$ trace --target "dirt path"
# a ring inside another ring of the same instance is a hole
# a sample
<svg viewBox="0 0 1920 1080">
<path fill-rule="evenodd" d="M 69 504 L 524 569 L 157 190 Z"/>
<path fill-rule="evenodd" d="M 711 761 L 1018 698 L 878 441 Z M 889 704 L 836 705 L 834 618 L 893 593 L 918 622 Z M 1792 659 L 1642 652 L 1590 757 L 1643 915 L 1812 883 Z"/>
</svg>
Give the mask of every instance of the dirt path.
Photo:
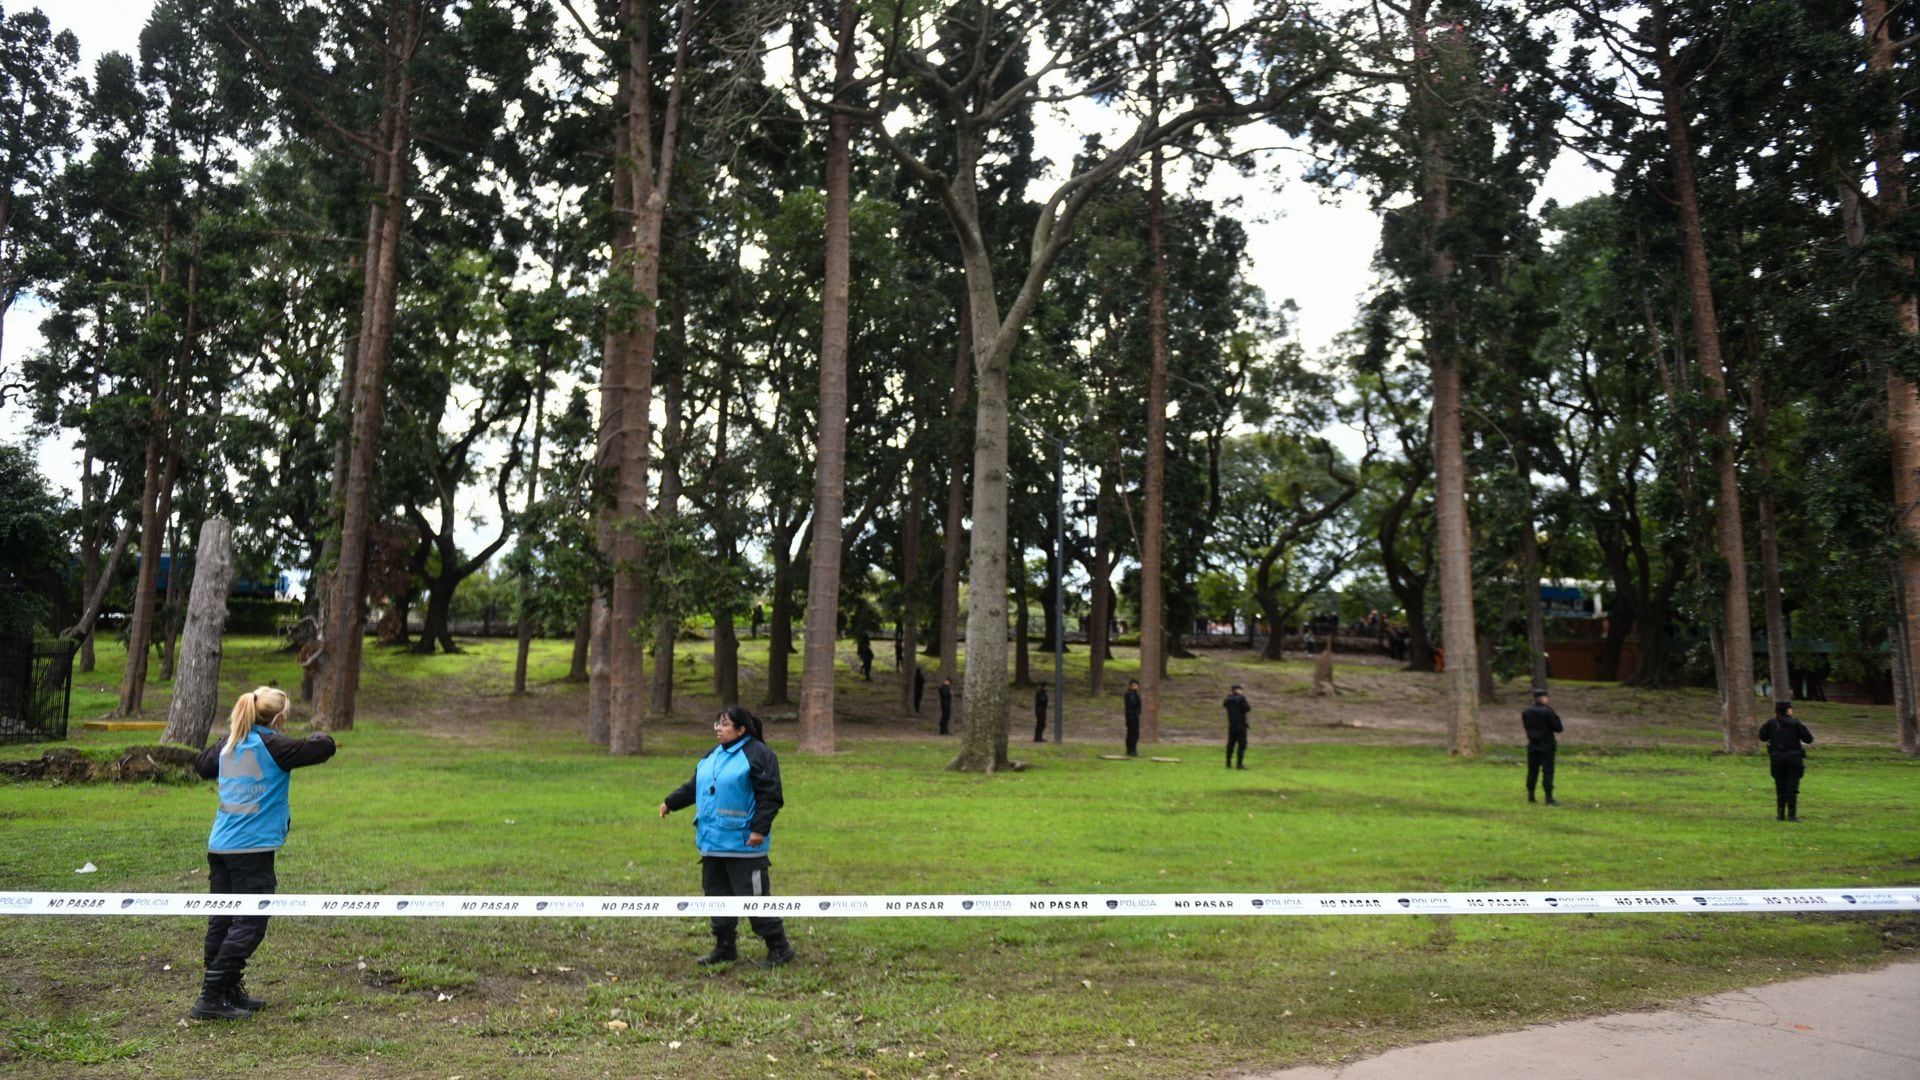
<svg viewBox="0 0 1920 1080">
<path fill-rule="evenodd" d="M 1407 1047 L 1353 1063 L 1241 1075 L 1241 1080 L 1385 1080 L 1410 1076 L 1431 1080 L 1482 1080 L 1489 1076 L 1549 1076 L 1559 1080 L 1610 1080 L 1642 1076 L 1686 1080 L 1846 1077 L 1856 1080 L 1907 1080 L 1920 1075 L 1920 1048 L 1915 1047 L 1907 1024 L 1920 1008 L 1920 963 L 1903 963 L 1874 971 L 1794 980 L 1690 1001 L 1673 1008 L 1609 1015 L 1579 1021 L 1542 1025 L 1502 1034 Z"/>
</svg>

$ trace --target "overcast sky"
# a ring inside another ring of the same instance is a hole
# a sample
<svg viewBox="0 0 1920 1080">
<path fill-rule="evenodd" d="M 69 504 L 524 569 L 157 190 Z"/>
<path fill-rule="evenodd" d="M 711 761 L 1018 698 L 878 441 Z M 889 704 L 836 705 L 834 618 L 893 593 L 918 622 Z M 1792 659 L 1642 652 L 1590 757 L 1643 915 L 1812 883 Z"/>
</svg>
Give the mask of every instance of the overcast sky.
<svg viewBox="0 0 1920 1080">
<path fill-rule="evenodd" d="M 1380 227 L 1363 194 L 1334 194 L 1297 180 L 1281 180 L 1297 170 L 1283 154 L 1267 155 L 1267 166 L 1248 179 L 1225 169 L 1217 170 L 1205 194 L 1216 200 L 1239 197 L 1241 217 L 1249 231 L 1250 277 L 1275 305 L 1290 299 L 1298 305 L 1295 330 L 1309 351 L 1316 354 L 1352 324 L 1357 303 L 1373 282 L 1370 266 Z M 108 51 L 134 52 L 153 0 L 53 0 L 44 7 L 57 28 L 72 29 L 80 39 L 84 70 L 90 78 L 95 58 Z M 1606 190 L 1608 180 L 1563 154 L 1549 174 L 1540 196 L 1571 202 Z M 4 338 L 5 360 L 10 367 L 39 344 L 37 311 L 30 300 L 19 303 L 9 315 Z M 39 452 L 42 470 L 58 485 L 71 490 L 77 481 L 79 464 L 65 440 L 46 440 Z M 1063 122 L 1045 123 L 1039 151 L 1057 161 L 1068 162 L 1079 143 Z M 0 427 L 13 439 L 25 426 L 23 417 L 11 410 L 0 416 Z"/>
</svg>

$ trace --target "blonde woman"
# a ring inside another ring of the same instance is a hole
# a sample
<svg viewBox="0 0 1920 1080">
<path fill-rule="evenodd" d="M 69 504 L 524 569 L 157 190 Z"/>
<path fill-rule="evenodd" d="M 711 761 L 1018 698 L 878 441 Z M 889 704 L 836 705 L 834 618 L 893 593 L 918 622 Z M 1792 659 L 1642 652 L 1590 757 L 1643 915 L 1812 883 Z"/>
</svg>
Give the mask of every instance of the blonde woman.
<svg viewBox="0 0 1920 1080">
<path fill-rule="evenodd" d="M 276 891 L 275 853 L 284 844 L 289 825 L 289 772 L 294 769 L 326 762 L 337 750 L 331 736 L 317 732 L 300 741 L 279 733 L 290 713 L 288 696 L 278 688 L 261 687 L 238 698 L 231 712 L 229 733 L 224 743 L 202 750 L 195 767 L 201 778 L 218 778 L 219 805 L 208 843 L 209 891 L 215 894 L 270 894 Z M 241 978 L 245 965 L 265 936 L 267 916 L 216 914 L 210 917 L 205 940 L 205 972 L 202 989 L 189 1014 L 196 1019 L 245 1019 L 266 1003 L 247 994 Z"/>
</svg>

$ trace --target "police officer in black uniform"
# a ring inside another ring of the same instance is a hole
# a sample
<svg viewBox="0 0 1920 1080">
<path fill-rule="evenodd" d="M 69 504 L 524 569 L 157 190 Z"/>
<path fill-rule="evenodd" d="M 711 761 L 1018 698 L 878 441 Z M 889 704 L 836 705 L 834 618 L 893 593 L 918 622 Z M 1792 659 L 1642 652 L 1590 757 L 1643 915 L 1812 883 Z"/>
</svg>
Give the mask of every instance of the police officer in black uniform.
<svg viewBox="0 0 1920 1080">
<path fill-rule="evenodd" d="M 1036 743 L 1045 741 L 1047 713 L 1049 702 L 1049 695 L 1045 685 L 1041 684 L 1036 690 L 1034 702 L 1034 711 L 1036 723 L 1034 739 Z"/>
<path fill-rule="evenodd" d="M 1536 802 L 1535 791 L 1537 782 L 1543 782 L 1546 805 L 1558 805 L 1554 797 L 1554 770 L 1557 745 L 1556 735 L 1564 730 L 1561 719 L 1551 706 L 1548 691 L 1543 688 L 1532 691 L 1533 704 L 1522 712 L 1522 720 L 1528 739 L 1526 789 L 1529 803 Z"/>
<path fill-rule="evenodd" d="M 949 734 L 949 726 L 952 712 L 953 694 L 953 687 L 951 678 L 944 678 L 938 688 L 938 696 L 940 708 L 939 734 L 944 735 Z"/>
<path fill-rule="evenodd" d="M 1137 746 L 1139 737 L 1142 703 L 1138 679 L 1130 680 L 1124 696 L 1124 707 L 1127 756 L 1137 756 Z"/>
<path fill-rule="evenodd" d="M 1804 745 L 1813 743 L 1813 735 L 1794 714 L 1791 701 L 1776 701 L 1775 716 L 1760 727 L 1759 738 L 1767 742 L 1776 792 L 1776 821 L 1798 822 L 1797 799 L 1806 756 Z"/>
<path fill-rule="evenodd" d="M 1250 704 L 1243 694 L 1241 684 L 1233 684 L 1223 703 L 1229 722 L 1228 740 L 1226 750 L 1228 768 L 1245 769 L 1244 758 L 1248 743 L 1248 716 L 1250 712 Z M 1238 759 L 1236 763 L 1236 746 L 1238 751 Z"/>
</svg>

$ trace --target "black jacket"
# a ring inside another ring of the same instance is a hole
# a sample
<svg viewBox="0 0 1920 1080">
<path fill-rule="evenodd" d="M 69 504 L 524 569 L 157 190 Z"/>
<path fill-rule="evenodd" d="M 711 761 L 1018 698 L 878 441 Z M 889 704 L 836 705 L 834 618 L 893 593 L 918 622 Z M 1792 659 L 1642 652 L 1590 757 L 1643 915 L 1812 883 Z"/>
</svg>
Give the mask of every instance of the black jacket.
<svg viewBox="0 0 1920 1080">
<path fill-rule="evenodd" d="M 777 756 L 761 739 L 753 738 L 742 751 L 748 760 L 750 784 L 754 795 L 754 815 L 748 825 L 749 832 L 769 835 L 774 818 L 783 806 L 783 791 Z M 694 775 L 663 800 L 670 811 L 678 811 L 696 803 L 698 770 Z"/>
<path fill-rule="evenodd" d="M 1553 749 L 1557 746 L 1556 734 L 1563 731 L 1563 724 L 1556 711 L 1549 706 L 1535 704 L 1523 710 L 1521 718 L 1527 734 L 1529 747 L 1537 749 Z"/>
<path fill-rule="evenodd" d="M 1236 693 L 1228 696 L 1223 703 L 1231 727 L 1240 728 L 1247 726 L 1250 709 L 1250 704 L 1244 696 Z"/>
<path fill-rule="evenodd" d="M 1140 692 L 1130 689 L 1125 692 L 1124 699 L 1125 716 L 1129 720 L 1138 720 L 1141 714 L 1142 702 Z"/>
<path fill-rule="evenodd" d="M 1767 742 L 1770 755 L 1777 759 L 1802 759 L 1806 756 L 1803 744 L 1811 744 L 1815 740 L 1809 729 L 1794 716 L 1776 716 L 1763 724 L 1758 732 L 1759 738 Z"/>
<path fill-rule="evenodd" d="M 1034 713 L 1037 720 L 1045 720 L 1049 702 L 1048 693 L 1044 686 L 1036 690 L 1034 702 Z"/>
<path fill-rule="evenodd" d="M 293 739 L 280 734 L 263 725 L 258 725 L 255 729 L 273 760 L 284 770 L 290 771 L 296 768 L 324 763 L 335 754 L 337 747 L 331 736 L 323 733 L 312 733 L 305 739 Z M 202 779 L 216 779 L 219 774 L 218 759 L 225 740 L 220 740 L 201 751 L 195 761 L 195 771 Z"/>
</svg>

